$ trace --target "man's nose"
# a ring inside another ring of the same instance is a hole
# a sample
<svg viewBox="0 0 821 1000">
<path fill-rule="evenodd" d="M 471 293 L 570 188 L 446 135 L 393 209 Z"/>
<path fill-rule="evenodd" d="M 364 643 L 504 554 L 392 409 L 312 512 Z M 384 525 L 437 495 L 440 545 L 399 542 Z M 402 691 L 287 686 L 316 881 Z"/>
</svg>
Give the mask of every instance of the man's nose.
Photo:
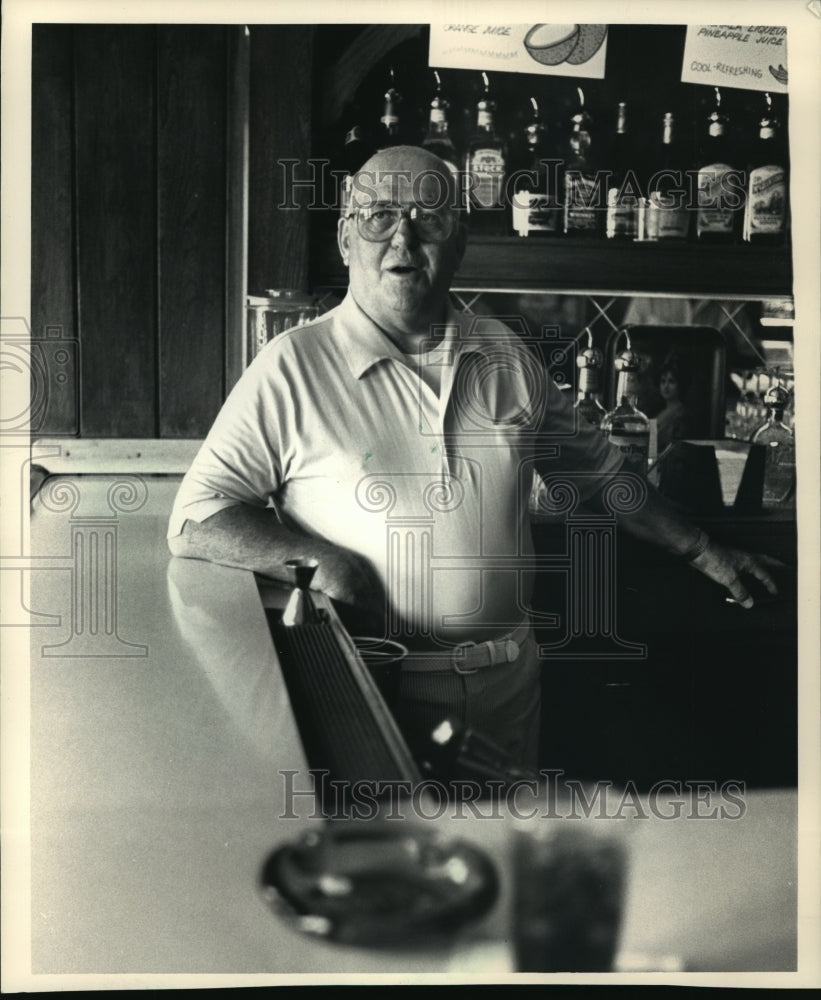
<svg viewBox="0 0 821 1000">
<path fill-rule="evenodd" d="M 391 238 L 391 244 L 399 246 L 404 245 L 408 245 L 412 246 L 418 243 L 418 238 L 414 228 L 408 215 L 404 214 L 400 217 L 399 222 Z"/>
</svg>

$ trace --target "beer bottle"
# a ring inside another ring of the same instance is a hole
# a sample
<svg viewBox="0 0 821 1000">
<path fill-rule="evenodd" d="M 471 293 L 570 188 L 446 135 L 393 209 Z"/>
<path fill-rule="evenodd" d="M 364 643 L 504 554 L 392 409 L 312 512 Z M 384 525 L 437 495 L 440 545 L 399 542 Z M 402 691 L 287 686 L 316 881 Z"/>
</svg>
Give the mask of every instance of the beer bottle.
<svg viewBox="0 0 821 1000">
<path fill-rule="evenodd" d="M 496 131 L 495 116 L 496 106 L 490 95 L 488 76 L 482 72 L 483 91 L 477 103 L 474 129 L 467 146 L 465 166 L 466 204 L 469 225 L 472 231 L 488 234 L 503 234 L 506 229 L 505 223 L 506 215 L 503 199 L 504 182 L 507 164 L 506 144 Z"/>
<path fill-rule="evenodd" d="M 520 154 L 512 180 L 511 205 L 511 221 L 513 230 L 521 236 L 553 236 L 561 232 L 561 212 L 557 192 L 559 159 L 551 159 L 547 138 L 547 130 L 541 116 L 537 100 L 531 96 L 531 118 L 522 132 Z"/>
<path fill-rule="evenodd" d="M 644 207 L 643 239 L 653 241 L 684 240 L 689 236 L 690 214 L 687 201 L 687 188 L 685 184 L 684 157 L 677 139 L 674 115 L 668 111 L 664 114 L 661 139 L 655 154 L 647 184 L 647 196 Z"/>
<path fill-rule="evenodd" d="M 735 158 L 731 145 L 729 116 L 722 110 L 720 89 L 715 87 L 715 105 L 708 116 L 699 151 L 697 185 L 696 237 L 700 242 L 721 243 L 731 243 L 734 239 L 735 221 L 744 196 L 742 178 L 738 170 L 732 165 Z"/>
<path fill-rule="evenodd" d="M 772 245 L 783 241 L 787 223 L 787 148 L 780 121 L 774 116 L 771 96 L 766 92 L 764 113 L 759 122 L 758 133 L 749 158 L 742 237 L 745 242 L 761 245 Z"/>
<path fill-rule="evenodd" d="M 579 110 L 572 116 L 564 174 L 564 197 L 563 226 L 565 234 L 573 236 L 596 237 L 600 235 L 602 210 L 606 205 L 606 198 L 599 189 L 599 179 L 596 174 L 592 144 L 592 119 L 584 107 L 584 95 L 581 88 L 577 88 L 579 99 Z"/>
<path fill-rule="evenodd" d="M 617 109 L 617 122 L 610 149 L 610 173 L 607 192 L 607 207 L 605 217 L 605 237 L 610 240 L 635 240 L 637 233 L 638 206 L 641 195 L 639 182 L 634 169 L 633 154 L 629 140 L 626 102 L 619 102 Z"/>
</svg>

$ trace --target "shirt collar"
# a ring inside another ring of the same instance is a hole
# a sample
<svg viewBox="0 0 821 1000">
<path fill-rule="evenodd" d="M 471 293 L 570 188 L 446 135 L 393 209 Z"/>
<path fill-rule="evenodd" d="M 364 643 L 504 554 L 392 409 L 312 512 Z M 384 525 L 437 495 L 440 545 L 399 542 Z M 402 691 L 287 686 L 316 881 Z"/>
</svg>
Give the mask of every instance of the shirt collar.
<svg viewBox="0 0 821 1000">
<path fill-rule="evenodd" d="M 337 310 L 336 327 L 342 334 L 343 353 L 353 377 L 359 379 L 378 362 L 389 359 L 407 363 L 407 358 L 373 320 L 368 317 L 349 291 Z M 465 324 L 466 315 L 457 313 L 448 301 L 445 324 L 447 328 L 446 335 L 456 347 L 456 354 L 482 349 L 481 341 L 473 342 L 470 337 L 471 328 Z"/>
</svg>

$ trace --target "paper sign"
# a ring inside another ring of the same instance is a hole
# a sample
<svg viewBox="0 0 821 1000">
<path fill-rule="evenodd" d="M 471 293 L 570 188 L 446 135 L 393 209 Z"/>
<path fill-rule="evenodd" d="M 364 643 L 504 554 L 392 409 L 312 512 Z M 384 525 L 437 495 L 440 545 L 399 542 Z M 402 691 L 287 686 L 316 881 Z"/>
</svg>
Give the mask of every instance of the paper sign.
<svg viewBox="0 0 821 1000">
<path fill-rule="evenodd" d="M 429 63 L 431 67 L 453 68 L 594 78 L 604 79 L 607 41 L 607 26 L 584 24 L 446 24 L 431 24 L 430 36 Z"/>
<path fill-rule="evenodd" d="M 682 82 L 782 93 L 787 93 L 787 28 L 782 26 L 717 26 L 688 26 L 682 68 Z"/>
</svg>

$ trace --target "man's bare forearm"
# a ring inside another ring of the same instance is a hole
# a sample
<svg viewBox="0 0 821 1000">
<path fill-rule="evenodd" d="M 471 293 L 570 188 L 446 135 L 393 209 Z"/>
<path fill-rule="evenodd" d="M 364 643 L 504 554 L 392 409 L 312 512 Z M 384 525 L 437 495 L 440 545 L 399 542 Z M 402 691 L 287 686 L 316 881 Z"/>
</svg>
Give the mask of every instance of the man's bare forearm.
<svg viewBox="0 0 821 1000">
<path fill-rule="evenodd" d="M 677 556 L 684 558 L 697 570 L 727 589 L 733 600 L 745 607 L 752 607 L 754 602 L 742 578 L 742 574 L 756 578 L 770 593 L 776 593 L 776 585 L 763 563 L 764 557 L 757 557 L 747 552 L 719 545 L 710 539 L 705 532 L 682 515 L 668 500 L 647 483 L 647 495 L 644 504 L 635 512 L 620 516 L 619 524 L 627 532 L 640 540 L 650 542 Z"/>
<path fill-rule="evenodd" d="M 640 540 L 655 544 L 674 555 L 689 556 L 703 535 L 702 531 L 684 516 L 663 496 L 647 482 L 647 493 L 645 501 L 639 509 L 632 513 L 620 515 L 619 525 L 632 536 Z"/>
<path fill-rule="evenodd" d="M 169 539 L 169 549 L 177 556 L 207 560 L 229 566 L 244 568 L 275 579 L 288 580 L 285 561 L 299 557 L 320 559 L 325 542 L 295 533 L 280 522 L 273 510 L 252 507 L 244 504 L 223 509 L 202 522 L 186 520 L 182 534 Z"/>
<path fill-rule="evenodd" d="M 186 521 L 182 534 L 169 539 L 169 548 L 172 554 L 179 557 L 200 559 L 252 571 L 288 583 L 287 560 L 297 558 L 316 559 L 318 566 L 312 585 L 342 603 L 370 613 L 384 613 L 384 591 L 371 566 L 356 554 L 321 538 L 293 531 L 282 524 L 273 510 L 241 504 L 221 510 L 202 522 Z"/>
</svg>

